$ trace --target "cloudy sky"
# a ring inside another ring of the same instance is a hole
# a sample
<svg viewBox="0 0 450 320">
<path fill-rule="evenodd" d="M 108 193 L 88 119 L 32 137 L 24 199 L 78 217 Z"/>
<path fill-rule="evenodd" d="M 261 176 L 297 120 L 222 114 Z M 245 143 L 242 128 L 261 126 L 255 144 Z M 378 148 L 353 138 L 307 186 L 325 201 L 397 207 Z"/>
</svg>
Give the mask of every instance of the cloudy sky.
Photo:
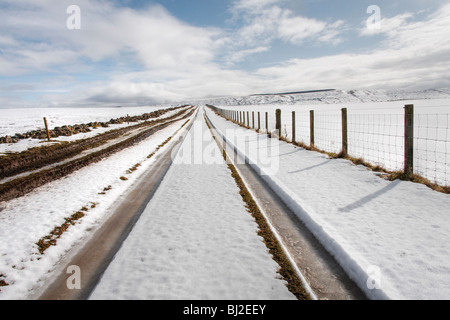
<svg viewBox="0 0 450 320">
<path fill-rule="evenodd" d="M 450 86 L 450 5 L 448 0 L 411 0 L 407 1 L 377 0 L 165 0 L 155 1 L 133 0 L 0 0 L 0 108 L 21 107 L 131 105 L 184 102 L 198 98 L 321 89 L 392 89 L 424 89 Z"/>
</svg>

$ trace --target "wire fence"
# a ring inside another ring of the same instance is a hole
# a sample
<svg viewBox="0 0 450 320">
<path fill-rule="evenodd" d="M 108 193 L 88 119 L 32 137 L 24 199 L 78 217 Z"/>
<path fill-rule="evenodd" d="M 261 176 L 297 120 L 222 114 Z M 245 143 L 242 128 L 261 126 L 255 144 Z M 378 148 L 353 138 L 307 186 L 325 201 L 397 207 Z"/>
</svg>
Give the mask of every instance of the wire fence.
<svg viewBox="0 0 450 320">
<path fill-rule="evenodd" d="M 385 169 L 396 171 L 404 169 L 405 162 L 404 125 L 404 116 L 399 114 L 359 114 L 357 115 L 349 115 L 348 119 L 349 135 L 349 154 L 357 158 L 362 158 L 366 161 L 375 165 L 383 166 Z"/>
<path fill-rule="evenodd" d="M 222 109 L 211 106 L 220 114 L 240 124 L 257 130 L 261 132 L 276 132 L 279 136 L 288 141 L 297 142 L 331 153 L 341 153 L 356 158 L 361 158 L 365 161 L 375 166 L 380 166 L 390 171 L 403 171 L 407 173 L 415 173 L 441 186 L 450 186 L 450 114 L 444 112 L 415 114 L 413 105 L 405 106 L 405 112 L 387 110 L 371 110 L 348 112 L 345 108 L 338 112 L 334 111 L 322 112 L 299 110 L 292 112 L 279 109 L 281 113 L 278 120 L 275 112 L 251 110 L 239 111 Z M 446 110 L 450 110 L 450 106 L 442 106 Z"/>
<path fill-rule="evenodd" d="M 450 185 L 450 131 L 449 127 L 450 121 L 450 114 L 420 114 L 415 116 L 415 125 L 416 133 L 414 137 L 415 159 L 414 171 L 419 174 L 431 180 L 443 185 Z"/>
</svg>

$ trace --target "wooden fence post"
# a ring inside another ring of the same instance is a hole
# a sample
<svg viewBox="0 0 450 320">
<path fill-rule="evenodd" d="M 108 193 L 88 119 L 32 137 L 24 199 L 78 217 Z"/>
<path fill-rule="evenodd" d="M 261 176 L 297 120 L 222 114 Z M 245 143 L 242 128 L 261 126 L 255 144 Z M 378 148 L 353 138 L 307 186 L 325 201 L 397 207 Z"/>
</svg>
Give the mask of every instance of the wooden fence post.
<svg viewBox="0 0 450 320">
<path fill-rule="evenodd" d="M 259 133 L 261 129 L 261 125 L 260 112 L 258 112 L 258 131 Z"/>
<path fill-rule="evenodd" d="M 265 112 L 265 116 L 266 130 L 267 134 L 269 132 L 268 121 L 268 112 Z"/>
<path fill-rule="evenodd" d="M 348 113 L 347 108 L 342 108 L 341 113 L 342 111 L 342 152 L 344 157 L 348 155 Z"/>
<path fill-rule="evenodd" d="M 310 146 L 313 147 L 314 147 L 315 143 L 314 128 L 314 110 L 311 110 L 310 113 Z"/>
<path fill-rule="evenodd" d="M 50 135 L 47 121 L 46 117 L 43 118 L 44 122 L 46 131 L 48 141 L 50 141 Z"/>
<path fill-rule="evenodd" d="M 295 111 L 293 111 L 292 114 L 292 142 L 295 143 L 296 141 L 296 132 L 295 115 Z"/>
<path fill-rule="evenodd" d="M 248 110 L 247 113 L 247 127 L 250 127 L 250 114 Z"/>
<path fill-rule="evenodd" d="M 404 156 L 404 173 L 409 176 L 412 176 L 413 172 L 414 159 L 414 140 L 413 142 L 414 134 L 414 105 L 405 105 L 405 123 L 404 127 L 405 131 L 404 140 L 405 138 L 404 147 L 405 145 Z"/>
<path fill-rule="evenodd" d="M 282 128 L 281 121 L 281 109 L 277 109 L 276 112 L 276 129 L 278 137 L 281 137 L 281 132 Z"/>
<path fill-rule="evenodd" d="M 255 114 L 253 110 L 252 115 L 252 127 L 254 130 L 255 126 Z"/>
</svg>

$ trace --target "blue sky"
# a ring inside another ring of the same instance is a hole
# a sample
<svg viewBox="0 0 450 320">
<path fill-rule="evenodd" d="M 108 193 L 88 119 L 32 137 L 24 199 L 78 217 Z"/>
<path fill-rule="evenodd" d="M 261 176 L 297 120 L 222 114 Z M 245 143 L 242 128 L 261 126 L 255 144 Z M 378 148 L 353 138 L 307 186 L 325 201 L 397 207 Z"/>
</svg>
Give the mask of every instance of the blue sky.
<svg viewBox="0 0 450 320">
<path fill-rule="evenodd" d="M 104 0 L 0 0 L 0 108 L 13 107 L 87 106 L 150 104 L 165 102 L 176 103 L 206 97 L 333 88 L 338 89 L 420 89 L 450 86 L 450 46 L 448 38 L 450 27 L 450 3 L 442 0 L 385 1 L 287 0 L 164 0 L 157 1 L 129 0 L 108 1 Z M 80 29 L 67 28 L 67 20 L 74 16 L 66 11 L 71 4 L 79 7 Z M 366 21 L 373 16 L 366 9 L 375 4 L 380 10 L 379 28 L 369 28 Z"/>
</svg>

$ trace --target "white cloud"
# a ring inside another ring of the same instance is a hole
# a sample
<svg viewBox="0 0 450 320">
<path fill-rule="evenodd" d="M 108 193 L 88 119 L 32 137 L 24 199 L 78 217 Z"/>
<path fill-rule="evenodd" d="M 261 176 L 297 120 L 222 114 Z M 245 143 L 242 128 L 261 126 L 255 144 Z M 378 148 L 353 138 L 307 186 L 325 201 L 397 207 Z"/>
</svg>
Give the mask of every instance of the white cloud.
<svg viewBox="0 0 450 320">
<path fill-rule="evenodd" d="M 152 6 L 139 11 L 116 7 L 112 3 L 100 0 L 94 1 L 80 0 L 76 3 L 82 10 L 81 30 L 67 30 L 66 20 L 69 16 L 66 11 L 68 1 L 61 1 L 55 5 L 54 1 L 35 2 L 22 0 L 11 4 L 12 9 L 3 10 L 0 14 L 0 29 L 10 31 L 11 36 L 0 38 L 1 43 L 6 44 L 2 49 L 4 55 L 16 58 L 9 62 L 9 68 L 1 69 L 0 73 L 5 74 L 5 70 L 19 70 L 37 71 L 50 67 L 57 67 L 63 63 L 69 64 L 78 63 L 85 58 L 94 61 L 120 57 L 125 52 L 136 61 L 131 62 L 143 64 L 148 69 L 195 70 L 196 66 L 211 62 L 214 58 L 215 38 L 218 34 L 217 30 L 210 28 L 197 28 L 183 23 L 172 16 L 160 6 Z M 65 59 L 61 59 L 61 55 L 65 55 Z M 15 38 L 13 44 L 11 37 Z"/>
<path fill-rule="evenodd" d="M 229 60 L 229 64 L 234 64 L 234 63 L 243 61 L 246 57 L 254 54 L 259 53 L 266 52 L 270 50 L 270 48 L 265 46 L 260 46 L 254 48 L 242 50 L 240 51 L 234 52 L 230 55 Z"/>
<path fill-rule="evenodd" d="M 281 1 L 277 0 L 237 0 L 233 5 L 233 10 L 237 11 L 242 10 L 253 12 L 260 10 L 263 8 Z"/>
<path fill-rule="evenodd" d="M 425 20 L 406 23 L 406 15 L 390 21 L 389 25 L 397 27 L 385 30 L 387 37 L 377 48 L 369 52 L 354 54 L 347 53 L 308 59 L 294 59 L 275 67 L 259 69 L 258 74 L 270 78 L 277 83 L 288 86 L 293 89 L 304 88 L 378 88 L 397 87 L 426 88 L 430 86 L 450 86 L 449 70 L 450 62 L 450 43 L 448 39 L 448 30 L 450 30 L 450 5 L 446 5 Z"/>
<path fill-rule="evenodd" d="M 236 33 L 237 43 L 254 45 L 257 43 L 269 44 L 273 40 L 280 39 L 288 43 L 299 45 L 303 44 L 306 40 L 318 44 L 336 44 L 342 41 L 339 36 L 345 24 L 341 19 L 331 23 L 295 14 L 292 10 L 284 9 L 276 4 L 282 1 L 272 0 L 241 0 L 234 3 L 232 10 L 236 20 L 240 18 L 244 25 Z"/>
<path fill-rule="evenodd" d="M 278 28 L 278 33 L 281 38 L 292 43 L 302 43 L 304 39 L 316 36 L 325 30 L 327 26 L 325 22 L 307 18 L 299 16 L 293 16 L 289 15 L 280 20 Z"/>
<path fill-rule="evenodd" d="M 92 20 L 86 22 L 89 32 L 78 40 L 83 54 L 94 59 L 101 59 L 112 55 L 116 55 L 122 50 L 129 50 L 135 53 L 137 59 L 148 68 L 153 69 L 186 70 L 195 70 L 196 66 L 208 63 L 214 58 L 214 38 L 217 34 L 217 30 L 193 27 L 183 23 L 173 17 L 162 7 L 156 6 L 141 11 L 127 10 L 114 10 L 109 18 L 94 16 L 85 18 Z"/>
<path fill-rule="evenodd" d="M 8 30 L 0 36 L 0 74 L 6 77 L 39 73 L 56 74 L 52 81 L 45 84 L 26 80 L 29 91 L 46 92 L 37 102 L 43 105 L 68 105 L 104 103 L 118 104 L 189 100 L 206 96 L 242 95 L 254 93 L 308 89 L 333 88 L 426 86 L 439 83 L 449 86 L 450 45 L 447 34 L 450 29 L 450 5 L 443 6 L 439 11 L 419 21 L 415 15 L 407 14 L 383 20 L 381 31 L 386 38 L 375 50 L 359 53 L 345 53 L 306 59 L 293 59 L 255 72 L 227 69 L 257 54 L 270 51 L 272 42 L 278 40 L 297 45 L 334 45 L 341 42 L 347 23 L 341 20 L 327 21 L 305 17 L 281 7 L 281 0 L 241 0 L 234 3 L 235 18 L 241 23 L 234 31 L 195 27 L 180 21 L 160 6 L 149 6 L 138 11 L 114 6 L 113 2 L 101 0 L 76 0 L 82 11 L 82 29 L 71 31 L 66 28 L 66 8 L 71 2 L 64 0 L 58 1 L 4 0 L 10 6 L 0 12 L 0 30 Z M 93 75 L 85 82 L 76 82 L 76 75 L 80 72 Z M 105 63 L 109 66 L 108 70 L 102 70 Z M 9 89 L 19 92 L 19 87 Z M 58 91 L 71 92 L 64 95 Z M 0 85 L 5 86 L 5 80 Z M 6 98 L 1 98 L 3 104 Z"/>
<path fill-rule="evenodd" d="M 0 36 L 0 75 L 6 78 L 20 76 L 24 79 L 37 74 L 49 81 L 56 79 L 52 88 L 38 80 L 25 80 L 31 88 L 27 96 L 39 97 L 35 103 L 41 106 L 52 105 L 72 105 L 76 104 L 115 101 L 134 103 L 144 101 L 173 100 L 200 93 L 193 89 L 194 79 L 198 83 L 205 82 L 221 69 L 214 63 L 217 48 L 223 45 L 220 30 L 213 28 L 202 28 L 191 26 L 175 18 L 161 6 L 151 5 L 140 10 L 118 7 L 111 1 L 95 0 L 77 0 L 77 4 L 81 9 L 81 30 L 67 30 L 66 20 L 69 16 L 66 10 L 71 1 L 65 0 L 57 1 L 5 0 L 5 9 L 0 11 L 0 29 L 9 31 Z M 26 105 L 28 98 L 20 93 L 17 88 L 9 93 L 9 105 Z M 77 82 L 76 78 L 80 71 L 87 82 Z M 61 90 L 74 92 L 66 95 L 59 94 Z M 7 82 L 1 81 L 0 86 L 4 86 Z"/>
</svg>

